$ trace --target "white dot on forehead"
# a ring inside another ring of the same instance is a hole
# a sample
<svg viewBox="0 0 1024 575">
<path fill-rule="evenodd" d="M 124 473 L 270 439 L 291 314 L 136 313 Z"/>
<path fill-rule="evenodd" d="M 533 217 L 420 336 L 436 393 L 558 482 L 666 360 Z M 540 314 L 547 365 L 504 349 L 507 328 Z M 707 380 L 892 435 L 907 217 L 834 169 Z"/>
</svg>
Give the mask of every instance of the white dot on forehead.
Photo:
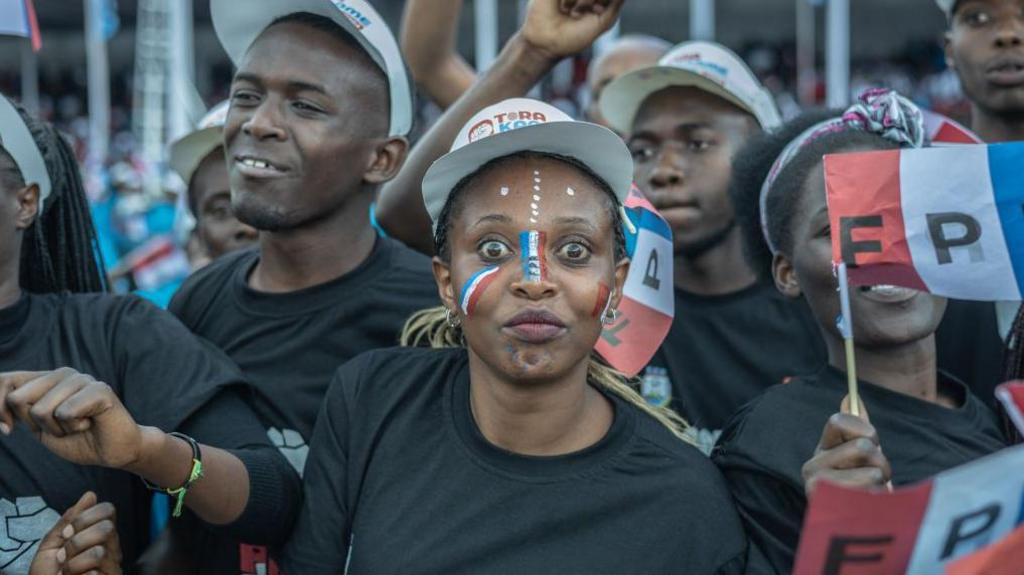
<svg viewBox="0 0 1024 575">
<path fill-rule="evenodd" d="M 509 193 L 509 188 L 507 187 L 501 187 L 500 190 L 500 195 L 503 196 L 507 196 Z"/>
<path fill-rule="evenodd" d="M 538 208 L 538 204 L 534 203 L 531 203 L 530 206 L 532 210 L 537 210 Z"/>
<path fill-rule="evenodd" d="M 533 200 L 536 201 L 540 201 L 540 196 L 538 195 L 533 195 Z"/>
<path fill-rule="evenodd" d="M 530 220 L 531 223 L 537 223 L 537 220 L 535 218 L 531 217 Z"/>
<path fill-rule="evenodd" d="M 575 191 L 573 188 L 569 187 L 567 187 L 566 192 L 569 196 L 573 196 L 575 195 Z"/>
</svg>

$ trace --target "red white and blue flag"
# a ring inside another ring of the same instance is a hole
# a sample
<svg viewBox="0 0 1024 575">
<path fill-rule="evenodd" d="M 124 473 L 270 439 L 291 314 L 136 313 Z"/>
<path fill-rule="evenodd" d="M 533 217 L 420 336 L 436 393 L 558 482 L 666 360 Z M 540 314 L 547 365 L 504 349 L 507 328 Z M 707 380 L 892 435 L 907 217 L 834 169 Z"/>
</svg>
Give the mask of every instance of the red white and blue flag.
<svg viewBox="0 0 1024 575">
<path fill-rule="evenodd" d="M 923 122 L 926 135 L 929 142 L 934 146 L 942 146 L 964 144 L 980 144 L 984 143 L 979 137 L 970 130 L 957 122 L 941 114 L 928 110 L 922 109 Z"/>
<path fill-rule="evenodd" d="M 620 315 L 613 324 L 606 326 L 595 348 L 612 367 L 632 377 L 646 366 L 666 337 L 674 317 L 674 289 L 672 232 L 668 224 L 634 186 L 624 204 L 636 233 L 626 228 L 626 251 L 632 261 L 618 309 Z"/>
<path fill-rule="evenodd" d="M 1003 407 L 1008 417 L 1020 433 L 1024 438 L 1024 381 L 1011 381 L 997 386 L 996 391 L 996 395 Z"/>
<path fill-rule="evenodd" d="M 130 270 L 136 285 L 139 289 L 149 291 L 156 290 L 171 282 L 183 279 L 189 275 L 191 268 L 186 254 L 168 235 L 161 235 L 153 238 L 126 255 L 122 265 Z"/>
<path fill-rule="evenodd" d="M 851 283 L 863 285 L 894 284 L 953 298 L 984 301 L 1021 300 L 1024 286 L 1024 142 L 989 145 L 970 145 L 829 155 L 824 160 L 834 262 L 846 262 Z"/>
<path fill-rule="evenodd" d="M 794 575 L 828 574 L 884 575 L 904 573 L 909 575 L 1019 573 L 1024 565 L 1024 505 L 1024 446 L 1019 445 L 942 473 L 927 481 L 890 492 L 882 490 L 870 491 L 847 488 L 825 482 L 817 487 L 811 495 L 795 563 Z M 1016 569 L 988 571 L 985 567 L 993 564 Z"/>
<path fill-rule="evenodd" d="M 41 38 L 35 11 L 32 0 L 0 0 L 0 35 L 9 35 L 30 38 L 34 52 L 41 49 Z"/>
</svg>

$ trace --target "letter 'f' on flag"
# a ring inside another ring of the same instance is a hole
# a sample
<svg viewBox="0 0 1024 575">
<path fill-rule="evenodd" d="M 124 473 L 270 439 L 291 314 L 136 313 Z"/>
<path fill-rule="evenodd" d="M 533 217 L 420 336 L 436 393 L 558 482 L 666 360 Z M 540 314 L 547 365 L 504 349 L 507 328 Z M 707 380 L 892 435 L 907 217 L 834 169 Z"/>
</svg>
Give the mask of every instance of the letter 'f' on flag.
<svg viewBox="0 0 1024 575">
<path fill-rule="evenodd" d="M 1024 291 L 1024 142 L 826 155 L 824 163 L 834 262 L 846 261 L 851 282 L 862 285 L 895 284 L 953 298 L 985 301 L 1020 300 Z"/>
<path fill-rule="evenodd" d="M 32 43 L 33 50 L 38 52 L 41 47 L 41 38 L 32 0 L 0 0 L 0 35 L 8 35 L 29 38 Z"/>
</svg>

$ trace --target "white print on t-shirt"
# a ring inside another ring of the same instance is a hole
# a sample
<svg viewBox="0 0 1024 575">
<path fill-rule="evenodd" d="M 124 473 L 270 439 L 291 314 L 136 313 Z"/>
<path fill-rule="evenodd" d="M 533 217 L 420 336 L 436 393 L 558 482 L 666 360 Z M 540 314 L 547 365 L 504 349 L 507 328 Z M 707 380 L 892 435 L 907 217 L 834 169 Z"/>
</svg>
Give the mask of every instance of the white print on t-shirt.
<svg viewBox="0 0 1024 575">
<path fill-rule="evenodd" d="M 303 473 L 309 450 L 308 446 L 300 433 L 294 430 L 286 429 L 282 430 L 272 427 L 267 430 L 267 434 L 271 441 L 280 451 L 301 477 Z"/>
<path fill-rule="evenodd" d="M 0 497 L 0 575 L 27 575 L 39 542 L 60 518 L 60 514 L 49 508 L 40 496 L 16 498 L 15 504 Z"/>
<path fill-rule="evenodd" d="M 660 367 L 648 366 L 645 370 L 641 379 L 641 394 L 648 404 L 657 407 L 667 407 L 672 399 L 672 388 L 667 369 Z M 687 429 L 686 434 L 705 455 L 710 455 L 712 449 L 721 433 L 721 429 L 715 430 L 691 427 Z"/>
</svg>

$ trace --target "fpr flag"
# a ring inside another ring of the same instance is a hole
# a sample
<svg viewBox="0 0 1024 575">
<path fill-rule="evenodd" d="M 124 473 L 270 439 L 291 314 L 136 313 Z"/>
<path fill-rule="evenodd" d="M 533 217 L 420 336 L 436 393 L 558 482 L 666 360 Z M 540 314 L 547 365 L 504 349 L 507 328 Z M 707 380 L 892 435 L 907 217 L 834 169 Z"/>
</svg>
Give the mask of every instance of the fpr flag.
<svg viewBox="0 0 1024 575">
<path fill-rule="evenodd" d="M 8 35 L 24 37 L 31 40 L 34 52 L 41 48 L 41 38 L 32 0 L 0 0 L 0 35 Z"/>
<path fill-rule="evenodd" d="M 947 572 L 979 574 L 985 571 L 967 570 L 957 561 L 988 549 L 1001 557 L 1022 556 L 1023 539 L 1015 533 L 1024 520 L 1024 446 L 1018 445 L 942 473 L 927 481 L 890 492 L 857 490 L 826 483 L 819 485 L 811 495 L 804 522 L 793 574 L 798 575 L 888 575 L 892 574 L 931 575 Z"/>
<path fill-rule="evenodd" d="M 674 287 L 672 233 L 670 228 L 653 207 L 634 186 L 624 204 L 636 233 L 626 229 L 626 249 L 631 262 L 619 308 L 620 315 L 613 324 L 606 326 L 595 348 L 612 367 L 633 377 L 645 367 L 666 337 L 674 316 Z"/>
<path fill-rule="evenodd" d="M 1024 142 L 990 145 L 968 145 L 907 150 L 894 150 L 825 156 L 824 163 L 834 262 L 846 261 L 851 282 L 862 285 L 893 284 L 927 291 L 946 297 L 983 301 L 1020 300 L 1024 287 Z"/>
</svg>

